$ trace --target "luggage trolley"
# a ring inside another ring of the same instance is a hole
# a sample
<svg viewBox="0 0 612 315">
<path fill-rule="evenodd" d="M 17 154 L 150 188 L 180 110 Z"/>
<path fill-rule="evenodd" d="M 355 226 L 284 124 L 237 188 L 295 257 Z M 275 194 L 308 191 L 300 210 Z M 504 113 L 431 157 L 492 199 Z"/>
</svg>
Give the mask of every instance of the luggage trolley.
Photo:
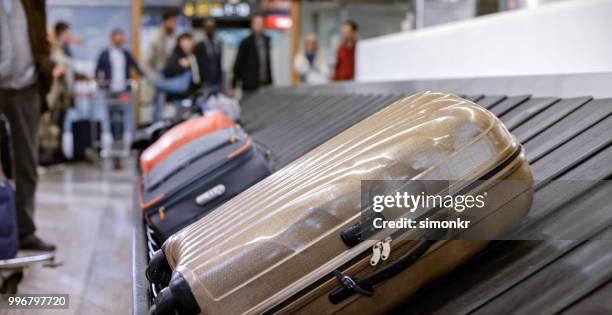
<svg viewBox="0 0 612 315">
<path fill-rule="evenodd" d="M 17 293 L 19 284 L 23 277 L 23 269 L 38 263 L 41 263 L 45 266 L 53 267 L 55 263 L 55 257 L 54 253 L 45 253 L 41 254 L 24 256 L 20 256 L 13 258 L 0 260 L 0 294 L 13 294 Z"/>
<path fill-rule="evenodd" d="M 102 135 L 100 153 L 100 157 L 104 159 L 112 159 L 114 168 L 119 170 L 122 166 L 122 159 L 130 156 L 130 148 L 135 128 L 134 111 L 137 87 L 135 81 L 131 80 L 126 90 L 121 92 L 114 92 L 107 88 L 102 88 L 98 90 L 102 95 L 106 109 L 107 118 L 102 127 Z M 104 87 L 109 86 L 100 82 L 100 86 Z"/>
</svg>

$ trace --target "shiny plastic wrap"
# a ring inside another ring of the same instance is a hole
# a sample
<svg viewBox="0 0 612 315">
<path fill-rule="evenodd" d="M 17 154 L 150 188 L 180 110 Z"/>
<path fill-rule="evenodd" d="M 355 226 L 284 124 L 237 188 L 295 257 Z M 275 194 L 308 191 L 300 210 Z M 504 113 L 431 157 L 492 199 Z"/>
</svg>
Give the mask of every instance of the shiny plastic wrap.
<svg viewBox="0 0 612 315">
<path fill-rule="evenodd" d="M 211 214 L 174 235 L 165 243 L 164 252 L 172 269 L 181 274 L 188 284 L 203 314 L 259 313 L 269 310 L 354 258 L 356 254 L 372 246 L 372 242 L 365 242 L 350 249 L 339 236 L 343 230 L 359 221 L 360 211 L 360 184 L 362 180 L 476 180 L 521 148 L 517 142 L 493 114 L 471 102 L 450 94 L 425 92 L 400 100 L 343 132 L 231 200 Z M 527 167 L 522 176 L 530 180 L 531 175 Z M 473 248 L 482 248 L 482 241 Z M 531 203 L 530 197 L 523 204 Z"/>
</svg>

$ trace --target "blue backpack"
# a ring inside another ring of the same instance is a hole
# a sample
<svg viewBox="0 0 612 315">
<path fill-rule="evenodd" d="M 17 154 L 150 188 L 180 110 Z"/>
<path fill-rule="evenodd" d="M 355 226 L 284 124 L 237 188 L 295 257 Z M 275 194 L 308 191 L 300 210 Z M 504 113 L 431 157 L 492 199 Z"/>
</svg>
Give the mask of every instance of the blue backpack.
<svg viewBox="0 0 612 315">
<path fill-rule="evenodd" d="M 14 258 L 17 254 L 19 245 L 18 240 L 18 233 L 16 219 L 15 199 L 13 189 L 10 183 L 6 180 L 2 180 L 0 183 L 0 259 L 5 259 Z"/>
</svg>

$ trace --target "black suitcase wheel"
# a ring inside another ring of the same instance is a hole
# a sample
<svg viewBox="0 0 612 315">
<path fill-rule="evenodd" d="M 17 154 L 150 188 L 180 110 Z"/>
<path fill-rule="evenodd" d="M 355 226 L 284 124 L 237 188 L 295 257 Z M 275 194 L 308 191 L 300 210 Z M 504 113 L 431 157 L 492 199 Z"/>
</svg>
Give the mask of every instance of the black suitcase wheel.
<svg viewBox="0 0 612 315">
<path fill-rule="evenodd" d="M 158 294 L 155 300 L 155 305 L 150 309 L 149 314 L 152 315 L 171 315 L 176 314 L 176 302 L 170 288 L 163 288 Z"/>
<path fill-rule="evenodd" d="M 146 269 L 145 274 L 148 280 L 153 283 L 158 284 L 164 284 L 170 282 L 171 270 L 169 265 L 162 250 L 157 250 L 151 259 Z"/>
<path fill-rule="evenodd" d="M 193 295 L 189 286 L 180 273 L 175 272 L 172 277 L 168 286 L 160 291 L 155 299 L 155 306 L 151 308 L 149 314 L 152 315 L 163 315 L 170 314 L 193 315 L 200 314 L 201 310 L 198 305 Z"/>
</svg>

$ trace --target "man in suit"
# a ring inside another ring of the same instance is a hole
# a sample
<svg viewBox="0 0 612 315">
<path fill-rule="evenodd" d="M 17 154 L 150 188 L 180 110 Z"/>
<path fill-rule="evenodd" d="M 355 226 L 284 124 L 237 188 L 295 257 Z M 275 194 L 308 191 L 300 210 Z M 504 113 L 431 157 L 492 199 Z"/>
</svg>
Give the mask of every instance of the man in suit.
<svg viewBox="0 0 612 315">
<path fill-rule="evenodd" d="M 38 130 L 41 111 L 46 107 L 46 95 L 50 88 L 53 76 L 58 76 L 50 60 L 50 51 L 46 28 L 46 1 L 5 0 L 0 2 L 0 111 L 5 114 L 11 126 L 11 138 L 14 160 L 14 167 L 16 183 L 16 208 L 19 233 L 20 249 L 54 251 L 55 246 L 42 240 L 35 234 L 36 228 L 34 221 L 34 198 L 38 177 L 37 173 L 38 155 Z"/>
<path fill-rule="evenodd" d="M 211 18 L 208 18 L 204 20 L 199 20 L 195 26 L 199 32 L 197 38 L 194 34 L 194 41 L 196 41 L 196 45 L 194 51 L 205 87 L 212 92 L 219 92 L 223 90 L 223 84 L 221 64 L 221 52 L 222 48 L 220 43 L 216 39 L 214 34 L 216 25 L 215 20 Z"/>
<path fill-rule="evenodd" d="M 264 20 L 262 15 L 255 15 L 251 21 L 251 34 L 240 43 L 233 71 L 232 90 L 231 95 L 235 94 L 234 90 L 240 82 L 243 93 L 243 99 L 247 98 L 261 87 L 269 85 L 273 82 L 271 70 L 270 45 L 270 38 L 263 33 L 264 27 Z"/>
</svg>

